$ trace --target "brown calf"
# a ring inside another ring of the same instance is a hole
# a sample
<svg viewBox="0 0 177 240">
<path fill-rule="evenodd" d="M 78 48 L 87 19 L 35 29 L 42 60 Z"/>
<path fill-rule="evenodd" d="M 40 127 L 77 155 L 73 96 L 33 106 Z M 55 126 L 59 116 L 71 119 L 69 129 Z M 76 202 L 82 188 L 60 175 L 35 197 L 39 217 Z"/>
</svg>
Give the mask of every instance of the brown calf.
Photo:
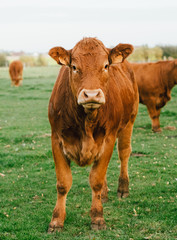
<svg viewBox="0 0 177 240">
<path fill-rule="evenodd" d="M 104 200 L 107 196 L 106 173 L 116 140 L 118 137 L 118 150 L 121 163 L 118 192 L 118 197 L 124 197 L 128 196 L 128 185 L 129 181 L 128 174 L 128 161 L 131 150 L 131 138 L 133 125 L 138 109 L 138 91 L 136 82 L 134 78 L 134 74 L 128 62 L 123 60 L 132 52 L 133 48 L 130 44 L 120 44 L 112 49 L 107 49 L 102 42 L 94 38 L 84 38 L 72 49 L 68 51 L 61 47 L 54 47 L 49 51 L 49 55 L 59 64 L 63 65 L 61 69 L 53 90 L 49 104 L 49 109 L 48 113 L 51 126 L 52 136 L 52 148 L 57 180 L 57 201 L 53 212 L 53 216 L 49 226 L 49 232 L 62 229 L 63 227 L 66 214 L 65 209 L 66 198 L 72 184 L 72 176 L 70 166 L 70 161 L 76 162 L 79 166 L 83 166 L 93 164 L 91 170 L 89 179 L 92 190 L 91 221 L 91 225 L 93 229 L 104 229 L 106 225 L 103 216 L 103 209 L 101 199 L 101 193 Z"/>
<path fill-rule="evenodd" d="M 177 83 L 177 60 L 173 60 L 175 61 L 160 61 L 156 63 L 147 63 L 135 64 L 131 64 L 133 68 L 135 73 L 139 91 L 140 103 L 146 105 L 149 113 L 149 115 L 152 121 L 152 130 L 155 132 L 159 132 L 161 131 L 160 126 L 160 122 L 159 120 L 161 108 L 171 99 L 171 90 Z"/>
<path fill-rule="evenodd" d="M 9 72 L 11 79 L 11 84 L 12 86 L 16 85 L 14 86 L 18 86 L 22 85 L 23 75 L 23 65 L 21 61 L 17 60 L 15 61 L 13 61 L 9 66 Z"/>
</svg>

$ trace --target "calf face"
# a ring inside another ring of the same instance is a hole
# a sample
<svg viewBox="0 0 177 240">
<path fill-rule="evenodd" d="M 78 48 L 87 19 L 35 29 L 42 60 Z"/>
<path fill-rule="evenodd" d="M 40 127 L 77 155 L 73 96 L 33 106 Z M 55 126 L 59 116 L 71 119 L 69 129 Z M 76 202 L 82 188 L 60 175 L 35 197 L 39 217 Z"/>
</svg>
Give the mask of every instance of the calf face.
<svg viewBox="0 0 177 240">
<path fill-rule="evenodd" d="M 85 110 L 90 109 L 94 109 L 98 108 L 105 103 L 106 99 L 106 95 L 108 82 L 109 78 L 109 65 L 121 62 L 131 53 L 133 49 L 132 45 L 126 44 L 118 44 L 115 48 L 111 49 L 106 48 L 101 41 L 94 39 L 96 40 L 90 41 L 80 41 L 74 48 L 70 50 L 66 50 L 61 47 L 54 47 L 49 51 L 49 55 L 59 64 L 68 66 L 70 69 L 70 84 L 73 94 L 77 100 L 78 104 L 83 106 Z"/>
</svg>

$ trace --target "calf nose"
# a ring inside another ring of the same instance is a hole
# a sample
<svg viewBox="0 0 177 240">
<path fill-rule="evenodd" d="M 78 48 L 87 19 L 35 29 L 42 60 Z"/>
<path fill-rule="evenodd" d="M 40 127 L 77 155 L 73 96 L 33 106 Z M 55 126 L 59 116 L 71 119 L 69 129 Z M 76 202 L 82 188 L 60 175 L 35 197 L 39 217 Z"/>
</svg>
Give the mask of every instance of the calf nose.
<svg viewBox="0 0 177 240">
<path fill-rule="evenodd" d="M 80 104 L 87 108 L 91 106 L 91 108 L 95 108 L 100 107 L 98 106 L 105 103 L 105 97 L 103 91 L 100 89 L 89 90 L 87 89 L 82 89 L 80 93 L 79 92 L 78 100 L 78 104 Z"/>
<path fill-rule="evenodd" d="M 99 90 L 85 90 L 83 91 L 84 97 L 87 101 L 88 100 L 92 99 L 96 101 L 97 100 L 99 100 L 99 96 L 101 95 L 101 91 Z"/>
</svg>

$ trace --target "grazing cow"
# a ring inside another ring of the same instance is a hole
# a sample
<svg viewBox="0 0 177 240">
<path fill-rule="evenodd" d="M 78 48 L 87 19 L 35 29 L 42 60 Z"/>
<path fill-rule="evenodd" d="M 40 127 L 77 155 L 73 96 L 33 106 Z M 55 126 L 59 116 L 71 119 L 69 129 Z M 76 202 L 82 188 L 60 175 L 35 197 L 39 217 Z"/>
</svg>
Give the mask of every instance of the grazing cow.
<svg viewBox="0 0 177 240">
<path fill-rule="evenodd" d="M 161 131 L 159 118 L 161 109 L 171 98 L 171 90 L 177 83 L 177 60 L 173 60 L 175 61 L 161 61 L 154 63 L 140 63 L 142 64 L 136 63 L 132 64 L 135 73 L 139 91 L 140 103 L 146 105 L 151 119 L 152 121 L 152 130 L 155 132 L 159 132 Z"/>
<path fill-rule="evenodd" d="M 118 196 L 125 197 L 128 195 L 128 161 L 131 150 L 131 138 L 134 121 L 137 113 L 139 100 L 137 83 L 134 78 L 134 73 L 128 62 L 123 60 L 131 53 L 133 49 L 132 45 L 126 44 L 119 44 L 115 48 L 111 49 L 106 48 L 101 41 L 94 38 L 83 38 L 72 50 L 66 50 L 61 47 L 55 47 L 50 50 L 49 54 L 58 64 L 63 65 L 53 89 L 49 104 L 48 114 L 52 133 L 51 137 L 53 157 L 55 162 L 55 166 L 57 181 L 57 201 L 49 227 L 49 232 L 58 231 L 63 228 L 66 214 L 65 209 L 66 198 L 72 184 L 72 176 L 70 166 L 70 160 L 81 166 L 93 164 L 90 173 L 89 180 L 92 191 L 91 220 L 92 229 L 104 229 L 106 225 L 103 216 L 103 209 L 101 201 L 101 192 L 103 198 L 107 198 L 106 171 L 112 154 L 116 139 L 118 136 L 118 149 L 121 162 L 121 167 L 119 181 Z"/>
<path fill-rule="evenodd" d="M 11 79 L 11 84 L 12 86 L 16 85 L 14 86 L 18 86 L 22 85 L 23 75 L 23 65 L 21 61 L 17 60 L 13 61 L 9 66 L 9 72 Z"/>
</svg>

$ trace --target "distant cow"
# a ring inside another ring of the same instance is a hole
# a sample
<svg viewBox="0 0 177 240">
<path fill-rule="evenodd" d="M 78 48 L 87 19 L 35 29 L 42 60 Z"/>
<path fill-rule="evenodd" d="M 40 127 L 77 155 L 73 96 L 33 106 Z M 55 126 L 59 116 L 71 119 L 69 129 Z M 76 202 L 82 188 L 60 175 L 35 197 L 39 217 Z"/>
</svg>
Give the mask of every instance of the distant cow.
<svg viewBox="0 0 177 240">
<path fill-rule="evenodd" d="M 116 139 L 118 136 L 118 148 L 121 165 L 118 192 L 118 197 L 124 197 L 128 196 L 128 186 L 129 182 L 128 173 L 128 161 L 131 151 L 131 138 L 134 121 L 137 114 L 139 98 L 137 85 L 135 80 L 133 71 L 129 63 L 124 59 L 131 53 L 133 49 L 132 45 L 126 44 L 119 44 L 115 48 L 111 49 L 106 48 L 101 41 L 94 38 L 83 38 L 72 50 L 66 50 L 61 47 L 55 47 L 50 50 L 49 54 L 58 64 L 63 65 L 61 69 L 53 90 L 49 104 L 48 114 L 51 127 L 52 137 L 51 135 L 53 157 L 55 162 L 55 166 L 57 181 L 57 201 L 53 212 L 53 216 L 49 226 L 49 232 L 58 231 L 63 228 L 66 214 L 65 210 L 66 198 L 72 184 L 72 176 L 70 166 L 70 160 L 81 166 L 93 164 L 89 179 L 92 190 L 91 221 L 92 229 L 104 229 L 106 225 L 103 216 L 103 209 L 101 199 L 101 192 L 103 199 L 107 197 L 106 172 L 112 154 Z"/>
<path fill-rule="evenodd" d="M 155 132 L 159 132 L 161 131 L 159 118 L 161 109 L 171 98 L 171 90 L 177 83 L 177 60 L 173 60 L 175 61 L 161 61 L 154 63 L 150 63 L 132 64 L 136 77 L 138 85 L 139 91 L 140 103 L 146 105 L 151 119 L 152 121 L 152 130 Z"/>
<path fill-rule="evenodd" d="M 13 61 L 9 66 L 9 72 L 11 79 L 11 84 L 12 86 L 16 85 L 14 86 L 18 86 L 22 85 L 23 75 L 23 65 L 21 61 L 17 60 L 15 61 Z"/>
</svg>

